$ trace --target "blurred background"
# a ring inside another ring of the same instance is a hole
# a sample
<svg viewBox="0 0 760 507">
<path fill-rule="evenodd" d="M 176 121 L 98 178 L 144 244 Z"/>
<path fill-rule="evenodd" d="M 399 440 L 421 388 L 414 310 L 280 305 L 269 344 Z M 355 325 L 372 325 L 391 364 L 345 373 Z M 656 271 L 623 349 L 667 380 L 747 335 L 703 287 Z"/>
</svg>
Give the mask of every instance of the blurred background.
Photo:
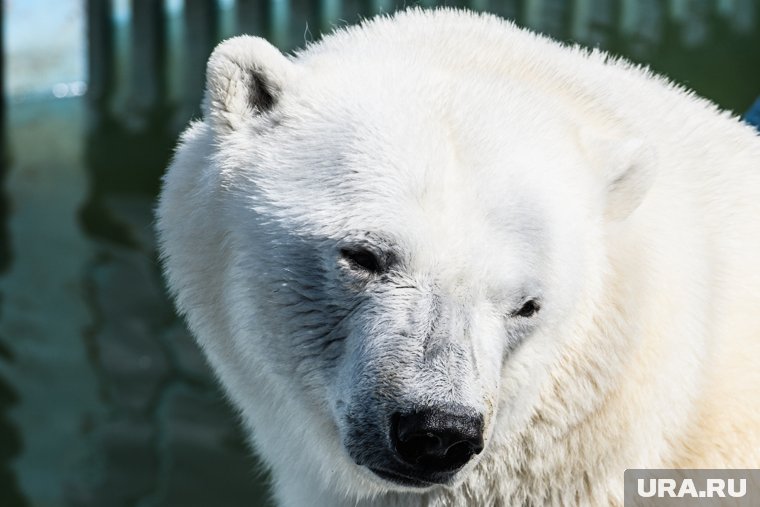
<svg viewBox="0 0 760 507">
<path fill-rule="evenodd" d="M 265 474 L 247 450 L 236 419 L 163 291 L 151 222 L 160 180 L 178 133 L 190 118 L 198 116 L 206 58 L 217 41 L 241 32 L 262 35 L 286 51 L 360 18 L 417 4 L 407 0 L 5 0 L 2 6 L 2 145 L 0 173 L 0 506 L 211 507 L 268 505 Z M 419 2 L 424 8 L 442 4 L 492 12 L 562 40 L 601 47 L 652 67 L 741 115 L 760 93 L 760 0 L 452 0 Z"/>
</svg>

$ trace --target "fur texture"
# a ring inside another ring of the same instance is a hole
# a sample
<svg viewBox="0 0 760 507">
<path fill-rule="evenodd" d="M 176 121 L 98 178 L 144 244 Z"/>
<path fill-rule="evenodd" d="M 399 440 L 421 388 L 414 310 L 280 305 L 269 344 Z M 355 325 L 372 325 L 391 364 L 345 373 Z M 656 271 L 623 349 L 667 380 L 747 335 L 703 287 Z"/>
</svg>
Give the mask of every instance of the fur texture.
<svg viewBox="0 0 760 507">
<path fill-rule="evenodd" d="M 239 37 L 220 44 L 209 61 L 204 119 L 187 127 L 165 179 L 157 214 L 164 269 L 175 300 L 248 428 L 255 448 L 272 469 L 274 495 L 282 506 L 622 505 L 622 481 L 625 468 L 711 467 L 760 467 L 760 182 L 760 140 L 753 130 L 707 102 L 647 71 L 598 52 L 566 47 L 497 18 L 453 10 L 412 10 L 341 30 L 289 58 L 259 38 Z M 381 479 L 367 469 L 389 451 L 387 420 L 391 412 L 438 402 L 465 406 L 485 416 L 485 449 L 447 484 L 415 489 Z M 345 253 L 357 250 L 373 254 L 375 271 L 358 268 Z M 517 312 L 527 300 L 540 303 L 540 312 L 524 318 Z"/>
</svg>

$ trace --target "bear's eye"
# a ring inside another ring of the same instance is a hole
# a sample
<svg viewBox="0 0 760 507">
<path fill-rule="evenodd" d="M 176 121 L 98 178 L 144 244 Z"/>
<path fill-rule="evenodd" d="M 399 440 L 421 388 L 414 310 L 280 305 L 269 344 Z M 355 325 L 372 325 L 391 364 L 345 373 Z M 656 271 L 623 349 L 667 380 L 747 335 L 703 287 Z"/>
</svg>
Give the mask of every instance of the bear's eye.
<svg viewBox="0 0 760 507">
<path fill-rule="evenodd" d="M 535 300 L 531 299 L 524 303 L 520 309 L 513 313 L 513 316 L 516 316 L 526 318 L 531 317 L 537 313 L 540 309 L 539 303 Z"/>
<path fill-rule="evenodd" d="M 366 249 L 360 248 L 343 248 L 340 252 L 342 257 L 349 263 L 352 268 L 366 271 L 373 274 L 381 273 L 382 267 L 380 259 L 372 252 Z"/>
</svg>

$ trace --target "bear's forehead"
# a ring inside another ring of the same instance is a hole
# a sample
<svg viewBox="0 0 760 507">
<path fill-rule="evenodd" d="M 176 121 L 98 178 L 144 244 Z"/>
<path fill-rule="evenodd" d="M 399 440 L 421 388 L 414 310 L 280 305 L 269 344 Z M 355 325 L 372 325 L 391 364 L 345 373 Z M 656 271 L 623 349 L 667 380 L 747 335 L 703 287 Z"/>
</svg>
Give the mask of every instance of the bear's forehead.
<svg viewBox="0 0 760 507">
<path fill-rule="evenodd" d="M 374 101 L 365 94 L 362 100 L 331 109 L 318 107 L 307 114 L 297 113 L 293 122 L 281 125 L 277 133 L 263 141 L 263 151 L 268 151 L 266 161 L 281 178 L 266 180 L 267 185 L 279 183 L 291 189 L 302 187 L 312 196 L 334 196 L 337 206 L 363 206 L 381 209 L 386 213 L 409 217 L 420 211 L 439 217 L 452 213 L 464 218 L 476 214 L 493 216 L 506 215 L 513 207 L 523 211 L 547 189 L 535 188 L 543 173 L 552 171 L 551 147 L 541 145 L 539 133 L 531 134 L 518 125 L 505 122 L 497 115 L 498 125 L 489 124 L 488 118 L 480 117 L 478 122 L 470 121 L 471 116 L 421 100 L 418 104 L 407 109 L 384 106 L 388 102 Z"/>
<path fill-rule="evenodd" d="M 337 113 L 353 111 L 380 117 L 385 116 L 397 121 L 403 120 L 407 122 L 426 119 L 436 121 L 446 114 L 467 118 L 471 121 L 484 116 L 493 122 L 499 112 L 509 112 L 511 116 L 520 115 L 523 128 L 532 124 L 540 127 L 543 114 L 559 114 L 550 97 L 538 93 L 524 83 L 504 75 L 486 71 L 459 72 L 432 61 L 401 59 L 390 58 L 379 61 L 329 61 L 323 64 L 314 62 L 300 69 L 298 82 L 294 84 L 293 92 L 299 97 L 298 107 L 314 108 L 324 112 Z"/>
<path fill-rule="evenodd" d="M 351 194 L 346 204 L 372 204 L 404 216 L 420 210 L 439 216 L 451 213 L 464 217 L 475 214 L 504 217 L 514 209 L 522 213 L 548 193 L 562 171 L 560 166 L 578 155 L 560 120 L 527 102 L 522 89 L 505 90 L 479 80 L 441 74 L 422 84 L 419 69 L 404 78 L 394 81 L 381 72 L 370 75 L 335 69 L 320 69 L 312 83 L 306 75 L 304 83 L 284 105 L 288 119 L 271 138 L 272 162 L 283 166 L 294 165 L 291 174 L 299 175 L 294 185 L 315 185 L 314 194 Z M 301 178 L 298 167 L 310 172 L 311 178 Z"/>
<path fill-rule="evenodd" d="M 411 161 L 441 158 L 447 155 L 459 157 L 462 164 L 475 168 L 502 160 L 504 165 L 518 166 L 530 162 L 541 164 L 551 153 L 574 148 L 568 144 L 567 123 L 562 114 L 545 96 L 539 96 L 527 87 L 490 76 L 461 75 L 431 64 L 387 61 L 380 64 L 361 62 L 344 65 L 308 66 L 289 96 L 284 96 L 283 113 L 289 121 L 283 134 L 304 144 L 331 146 L 336 155 L 349 157 L 353 154 L 383 158 L 398 158 Z"/>
</svg>

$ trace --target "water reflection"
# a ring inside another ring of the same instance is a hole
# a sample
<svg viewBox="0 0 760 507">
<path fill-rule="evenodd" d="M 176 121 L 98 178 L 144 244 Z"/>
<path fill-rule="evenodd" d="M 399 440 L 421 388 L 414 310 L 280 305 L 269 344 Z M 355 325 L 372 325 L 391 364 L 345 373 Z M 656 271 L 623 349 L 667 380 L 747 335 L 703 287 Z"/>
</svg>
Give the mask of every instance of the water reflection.
<svg viewBox="0 0 760 507">
<path fill-rule="evenodd" d="M 13 362 L 13 355 L 9 342 L 6 337 L 0 334 L 0 504 L 10 507 L 24 507 L 28 505 L 18 485 L 15 472 L 12 468 L 11 463 L 21 451 L 22 447 L 20 432 L 10 419 L 8 413 L 18 402 L 18 396 L 15 390 L 5 379 L 6 365 Z M 6 148 L 6 127 L 5 102 L 4 97 L 0 97 L 0 275 L 5 273 L 10 263 L 10 252 L 7 227 L 7 218 L 9 211 L 5 188 L 8 163 L 8 154 Z M 5 72 L 3 45 L 5 40 L 4 33 L 3 13 L 0 9 L 0 83 L 4 82 Z M 0 293 L 0 319 L 2 319 L 3 299 Z"/>
<path fill-rule="evenodd" d="M 264 481 L 252 473 L 257 463 L 248 455 L 238 426 L 183 325 L 176 318 L 163 291 L 152 232 L 152 208 L 162 174 L 181 126 L 198 113 L 206 57 L 217 40 L 242 31 L 267 36 L 285 50 L 301 45 L 335 24 L 353 23 L 361 15 L 391 11 L 398 3 L 392 0 L 272 1 L 179 1 L 160 2 L 87 0 L 87 96 L 71 98 L 84 89 L 76 77 L 59 81 L 57 96 L 51 80 L 47 97 L 11 102 L 10 120 L 12 159 L 0 171 L 4 192 L 0 194 L 0 334 L 0 505 L 45 505 L 111 506 L 264 505 L 267 500 Z M 760 92 L 760 36 L 756 29 L 757 3 L 752 0 L 576 0 L 473 0 L 446 3 L 488 10 L 567 41 L 606 48 L 663 71 L 728 108 L 742 113 Z M 52 45 L 54 34 L 39 34 Z"/>
</svg>

